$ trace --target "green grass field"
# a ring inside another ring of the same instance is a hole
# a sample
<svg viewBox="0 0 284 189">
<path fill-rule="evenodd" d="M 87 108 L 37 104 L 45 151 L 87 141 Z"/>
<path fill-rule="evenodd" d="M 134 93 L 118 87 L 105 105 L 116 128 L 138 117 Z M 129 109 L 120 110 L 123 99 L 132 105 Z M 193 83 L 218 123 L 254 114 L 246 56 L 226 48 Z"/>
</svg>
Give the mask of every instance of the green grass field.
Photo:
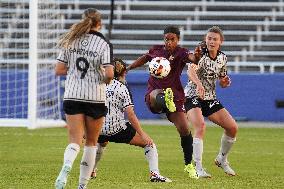
<svg viewBox="0 0 284 189">
<path fill-rule="evenodd" d="M 203 162 L 208 172 L 212 174 L 212 178 L 195 180 L 189 179 L 183 171 L 183 158 L 178 135 L 174 126 L 144 126 L 144 128 L 151 136 L 157 145 L 159 154 L 159 164 L 161 173 L 166 176 L 172 179 L 173 183 L 150 183 L 148 179 L 148 165 L 144 157 L 144 153 L 143 149 L 123 144 L 111 144 L 109 145 L 99 166 L 98 175 L 97 179 L 91 181 L 88 188 L 101 188 L 108 189 L 112 188 L 123 189 L 129 189 L 168 188 L 172 189 L 193 188 L 214 188 L 219 189 L 224 188 L 284 188 L 284 128 L 240 128 L 239 131 L 237 141 L 229 157 L 230 163 L 238 175 L 234 177 L 230 177 L 224 174 L 222 170 L 216 167 L 213 162 L 219 148 L 220 137 L 222 133 L 222 129 L 215 127 L 208 127 L 205 140 Z M 63 153 L 67 143 L 67 133 L 65 128 L 60 128 L 29 130 L 25 128 L 0 128 L 0 188 L 19 189 L 50 189 L 54 188 L 54 182 L 61 167 L 63 158 Z M 82 149 L 70 174 L 66 188 L 71 189 L 77 188 L 78 177 L 79 173 L 79 163 L 82 153 Z"/>
</svg>

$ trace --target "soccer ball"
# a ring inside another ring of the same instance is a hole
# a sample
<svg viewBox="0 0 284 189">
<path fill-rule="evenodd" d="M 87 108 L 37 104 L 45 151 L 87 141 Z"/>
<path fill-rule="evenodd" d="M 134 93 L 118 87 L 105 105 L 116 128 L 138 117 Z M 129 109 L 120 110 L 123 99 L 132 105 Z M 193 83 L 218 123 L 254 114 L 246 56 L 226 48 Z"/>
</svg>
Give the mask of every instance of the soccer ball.
<svg viewBox="0 0 284 189">
<path fill-rule="evenodd" d="M 156 78 L 160 78 L 159 79 L 166 77 L 169 73 L 171 69 L 170 63 L 166 58 L 162 57 L 154 57 L 149 64 L 149 71 L 150 75 Z"/>
</svg>

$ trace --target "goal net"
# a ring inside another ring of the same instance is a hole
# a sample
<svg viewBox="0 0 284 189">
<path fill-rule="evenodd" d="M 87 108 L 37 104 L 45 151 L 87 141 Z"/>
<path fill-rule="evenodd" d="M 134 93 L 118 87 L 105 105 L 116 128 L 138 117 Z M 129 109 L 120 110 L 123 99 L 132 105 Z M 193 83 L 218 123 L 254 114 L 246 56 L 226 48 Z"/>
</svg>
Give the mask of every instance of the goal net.
<svg viewBox="0 0 284 189">
<path fill-rule="evenodd" d="M 0 7 L 0 79 L 1 79 L 0 92 L 1 97 L 0 104 L 0 126 L 27 127 L 32 129 L 35 128 L 61 126 L 66 125 L 62 118 L 62 102 L 61 98 L 63 93 L 62 82 L 59 77 L 55 76 L 54 69 L 54 65 L 57 55 L 56 42 L 62 29 L 60 8 L 57 0 L 1 0 Z"/>
</svg>

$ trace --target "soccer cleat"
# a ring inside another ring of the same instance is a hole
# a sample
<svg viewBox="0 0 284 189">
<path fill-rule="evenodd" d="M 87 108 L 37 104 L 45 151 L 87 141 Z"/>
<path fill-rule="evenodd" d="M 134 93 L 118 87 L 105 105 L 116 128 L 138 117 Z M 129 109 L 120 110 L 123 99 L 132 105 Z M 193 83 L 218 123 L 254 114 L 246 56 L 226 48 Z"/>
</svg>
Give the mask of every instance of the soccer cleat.
<svg viewBox="0 0 284 189">
<path fill-rule="evenodd" d="M 71 170 L 71 167 L 66 165 L 64 165 L 61 170 L 56 180 L 55 184 L 55 188 L 58 189 L 64 189 L 67 181 L 68 176 Z"/>
<path fill-rule="evenodd" d="M 215 160 L 215 164 L 219 167 L 223 169 L 225 173 L 229 175 L 230 176 L 235 176 L 236 174 L 233 169 L 229 166 L 229 162 L 227 161 L 223 161 L 219 159 L 218 160 L 218 156 Z"/>
<path fill-rule="evenodd" d="M 96 169 L 95 168 L 91 174 L 90 179 L 95 179 L 97 175 L 96 171 L 98 170 Z"/>
<path fill-rule="evenodd" d="M 187 172 L 190 178 L 197 179 L 198 179 L 198 175 L 195 168 L 192 164 L 193 163 L 186 165 L 185 164 L 184 172 Z"/>
<path fill-rule="evenodd" d="M 176 111 L 176 107 L 173 100 L 174 98 L 173 92 L 171 88 L 167 88 L 164 92 L 165 96 L 165 101 L 167 109 L 168 107 L 169 112 L 174 112 Z"/>
<path fill-rule="evenodd" d="M 199 179 L 200 178 L 211 178 L 211 175 L 210 174 L 206 172 L 204 168 L 200 168 L 202 169 L 196 169 L 196 171 Z"/>
<path fill-rule="evenodd" d="M 87 189 L 86 184 L 79 184 L 78 188 L 76 189 Z"/>
<path fill-rule="evenodd" d="M 152 172 L 151 171 L 150 181 L 153 182 L 171 182 L 173 181 L 168 178 L 156 173 Z"/>
</svg>

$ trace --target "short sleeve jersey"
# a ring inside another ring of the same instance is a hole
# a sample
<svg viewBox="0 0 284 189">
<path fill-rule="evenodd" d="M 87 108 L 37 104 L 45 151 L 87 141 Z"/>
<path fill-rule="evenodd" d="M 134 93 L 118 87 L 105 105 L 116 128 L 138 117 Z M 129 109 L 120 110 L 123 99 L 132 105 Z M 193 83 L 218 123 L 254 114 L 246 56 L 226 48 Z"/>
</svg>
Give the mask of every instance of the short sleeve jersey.
<svg viewBox="0 0 284 189">
<path fill-rule="evenodd" d="M 223 77 L 227 75 L 227 58 L 225 54 L 223 52 L 219 51 L 216 58 L 214 59 L 210 58 L 208 52 L 205 53 L 202 57 L 198 63 L 197 75 L 203 86 L 205 90 L 205 96 L 204 100 L 211 100 L 216 99 L 216 81 L 221 77 Z M 192 98 L 193 97 L 198 96 L 196 89 L 196 84 L 190 81 L 186 85 L 185 89 L 185 93 L 186 97 Z"/>
<path fill-rule="evenodd" d="M 106 104 L 108 108 L 108 111 L 105 120 L 104 126 L 103 126 L 101 134 L 104 135 L 113 135 L 119 132 L 123 129 L 126 129 L 126 127 L 124 115 L 125 109 L 130 106 L 134 106 L 131 93 L 130 92 L 127 86 L 122 83 L 119 81 L 114 79 L 111 83 L 107 85 L 106 92 Z"/>
<path fill-rule="evenodd" d="M 104 71 L 103 66 L 111 64 L 112 56 L 112 45 L 108 42 L 106 40 L 102 34 L 98 32 L 93 32 L 76 39 L 69 47 L 65 49 L 61 49 L 57 60 L 66 64 L 68 69 L 65 83 L 65 87 L 64 100 L 71 100 L 87 102 L 94 103 L 104 103 L 106 95 L 105 94 L 105 84 L 103 80 Z"/>
<path fill-rule="evenodd" d="M 146 55 L 148 61 L 151 61 L 153 58 L 158 57 L 162 57 L 166 58 L 170 61 L 171 69 L 170 73 L 165 78 L 159 79 L 154 77 L 150 75 L 149 79 L 148 80 L 148 87 L 146 95 L 148 94 L 152 91 L 156 89 L 161 89 L 172 88 L 174 95 L 174 101 L 177 101 L 184 100 L 184 93 L 182 84 L 180 78 L 182 72 L 185 65 L 189 62 L 188 57 L 189 51 L 186 49 L 179 46 L 175 49 L 173 53 L 171 53 L 166 50 L 164 45 L 157 45 L 152 47 Z"/>
</svg>

